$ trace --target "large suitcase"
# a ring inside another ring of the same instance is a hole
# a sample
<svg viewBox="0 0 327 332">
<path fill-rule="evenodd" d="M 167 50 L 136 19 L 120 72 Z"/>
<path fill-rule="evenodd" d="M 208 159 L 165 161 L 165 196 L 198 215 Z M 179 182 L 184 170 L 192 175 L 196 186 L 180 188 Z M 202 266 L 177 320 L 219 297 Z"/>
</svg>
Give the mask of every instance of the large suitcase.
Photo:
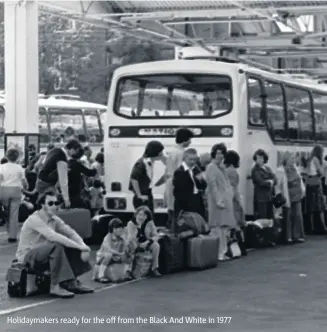
<svg viewBox="0 0 327 332">
<path fill-rule="evenodd" d="M 177 237 L 171 234 L 165 234 L 159 238 L 160 251 L 159 258 L 159 272 L 162 274 L 167 274 L 181 271 L 185 269 L 185 244 Z"/>
<path fill-rule="evenodd" d="M 217 257 L 218 255 L 219 241 L 219 237 L 201 235 L 201 236 L 189 239 L 187 243 L 187 267 L 191 269 L 205 269 L 212 268 L 217 266 L 218 261 Z"/>
<path fill-rule="evenodd" d="M 92 234 L 92 230 L 91 219 L 90 211 L 85 209 L 78 208 L 76 209 L 71 209 L 59 210 L 57 214 L 58 217 L 60 218 L 68 225 L 72 228 L 84 239 L 90 238 Z"/>
<path fill-rule="evenodd" d="M 108 233 L 108 228 L 110 221 L 114 218 L 116 218 L 112 215 L 108 214 L 104 214 L 102 215 L 97 215 L 92 218 L 91 223 L 92 231 L 92 235 L 88 241 L 89 244 L 102 244 L 104 238 Z"/>
</svg>

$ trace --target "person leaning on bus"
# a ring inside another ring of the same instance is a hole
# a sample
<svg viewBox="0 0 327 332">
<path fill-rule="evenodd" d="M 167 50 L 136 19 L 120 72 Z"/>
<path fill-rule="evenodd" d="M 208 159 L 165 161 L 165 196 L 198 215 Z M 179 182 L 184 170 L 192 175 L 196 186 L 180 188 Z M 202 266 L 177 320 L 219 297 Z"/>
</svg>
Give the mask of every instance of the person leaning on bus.
<svg viewBox="0 0 327 332">
<path fill-rule="evenodd" d="M 150 209 L 151 213 L 154 213 L 153 198 L 152 192 L 153 172 L 154 171 L 153 167 L 156 160 L 160 160 L 165 164 L 163 152 L 164 147 L 162 143 L 158 141 L 150 141 L 147 145 L 144 153 L 142 157 L 136 161 L 131 171 L 129 189 L 131 191 L 134 193 L 133 201 L 133 205 L 135 209 L 145 204 Z"/>
<path fill-rule="evenodd" d="M 270 167 L 266 165 L 269 158 L 267 153 L 263 149 L 259 149 L 253 154 L 253 159 L 255 163 L 254 167 L 252 169 L 251 175 L 254 186 L 254 212 L 257 217 L 264 219 L 273 219 L 273 202 L 272 204 L 274 186 L 277 184 L 277 179 Z"/>
</svg>

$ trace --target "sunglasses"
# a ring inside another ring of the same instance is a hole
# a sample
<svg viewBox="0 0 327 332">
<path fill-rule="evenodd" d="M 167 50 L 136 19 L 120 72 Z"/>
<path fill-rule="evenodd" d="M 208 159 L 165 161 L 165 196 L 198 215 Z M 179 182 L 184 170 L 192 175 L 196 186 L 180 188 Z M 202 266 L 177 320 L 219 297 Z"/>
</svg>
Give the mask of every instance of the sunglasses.
<svg viewBox="0 0 327 332">
<path fill-rule="evenodd" d="M 48 204 L 46 205 L 50 206 L 50 207 L 55 205 L 56 206 L 60 205 L 59 204 L 59 202 L 57 201 L 50 201 L 46 203 Z"/>
</svg>

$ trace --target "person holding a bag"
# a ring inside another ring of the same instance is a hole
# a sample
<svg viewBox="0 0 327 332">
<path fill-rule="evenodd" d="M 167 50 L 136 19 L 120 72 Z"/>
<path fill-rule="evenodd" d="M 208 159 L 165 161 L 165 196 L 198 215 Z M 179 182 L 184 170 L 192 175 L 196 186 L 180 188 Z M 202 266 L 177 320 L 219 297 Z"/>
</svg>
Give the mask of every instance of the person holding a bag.
<svg viewBox="0 0 327 332">
<path fill-rule="evenodd" d="M 302 210 L 301 202 L 305 194 L 305 187 L 298 169 L 296 168 L 294 155 L 286 151 L 283 156 L 282 165 L 278 168 L 276 173 L 277 181 L 275 188 L 275 193 L 283 195 L 285 198 L 286 202 L 283 207 L 284 224 L 285 226 L 284 232 L 286 239 L 285 239 L 288 244 L 295 242 L 304 242 L 305 240 Z"/>
<path fill-rule="evenodd" d="M 325 212 L 325 204 L 322 185 L 321 178 L 323 174 L 323 156 L 324 148 L 320 145 L 315 145 L 311 153 L 308 165 L 308 174 L 306 184 L 306 211 L 310 219 L 311 228 L 314 232 L 314 215 L 319 212 L 321 226 L 323 233 L 326 234 L 327 230 L 325 223 L 324 210 Z"/>
</svg>

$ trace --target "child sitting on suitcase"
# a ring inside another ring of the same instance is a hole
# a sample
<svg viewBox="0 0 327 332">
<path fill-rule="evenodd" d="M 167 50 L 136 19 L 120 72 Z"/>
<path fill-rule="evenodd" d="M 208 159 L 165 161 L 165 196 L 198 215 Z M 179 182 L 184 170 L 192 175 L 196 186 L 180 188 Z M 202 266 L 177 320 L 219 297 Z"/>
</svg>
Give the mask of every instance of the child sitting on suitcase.
<svg viewBox="0 0 327 332">
<path fill-rule="evenodd" d="M 135 252 L 141 252 L 150 251 L 152 255 L 152 264 L 151 269 L 149 274 L 154 277 L 160 277 L 161 275 L 158 270 L 159 264 L 159 258 L 160 246 L 157 241 L 158 235 L 155 224 L 154 224 L 151 211 L 147 206 L 141 206 L 136 209 L 133 219 L 129 222 L 127 226 L 128 236 L 128 242 L 132 244 L 134 248 Z"/>
<path fill-rule="evenodd" d="M 108 266 L 114 264 L 124 264 L 123 269 L 123 277 L 119 280 L 119 276 L 115 281 L 119 281 L 123 279 L 132 279 L 131 275 L 132 259 L 132 251 L 123 236 L 124 228 L 123 224 L 121 220 L 117 218 L 114 219 L 109 222 L 109 231 L 104 239 L 100 248 L 96 255 L 96 266 L 94 270 L 94 280 L 102 283 L 106 283 L 110 282 L 109 278 L 104 275 Z M 121 270 L 122 266 L 117 266 L 117 268 Z"/>
</svg>

